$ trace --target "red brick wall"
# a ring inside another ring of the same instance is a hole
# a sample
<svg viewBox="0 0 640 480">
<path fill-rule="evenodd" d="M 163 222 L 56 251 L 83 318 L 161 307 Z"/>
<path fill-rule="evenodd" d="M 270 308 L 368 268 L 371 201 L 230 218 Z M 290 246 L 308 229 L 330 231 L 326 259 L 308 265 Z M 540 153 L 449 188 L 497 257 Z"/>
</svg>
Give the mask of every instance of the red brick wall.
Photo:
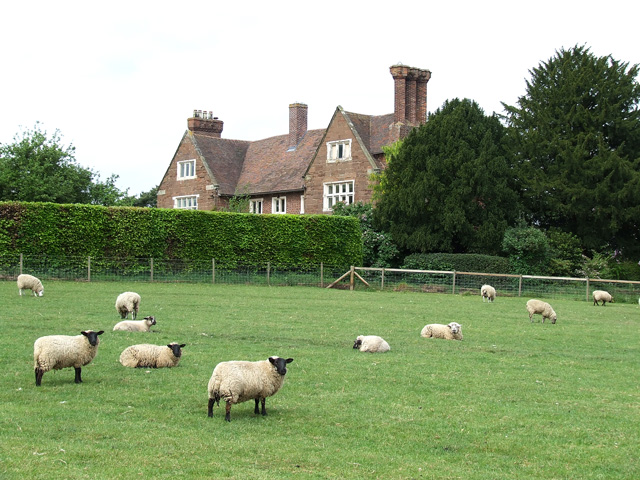
<svg viewBox="0 0 640 480">
<path fill-rule="evenodd" d="M 274 197 L 286 197 L 286 214 L 300 214 L 301 208 L 301 196 L 303 191 L 276 195 L 255 196 L 250 200 L 262 199 L 263 203 L 263 214 L 268 214 L 272 213 L 272 201 Z"/>
</svg>

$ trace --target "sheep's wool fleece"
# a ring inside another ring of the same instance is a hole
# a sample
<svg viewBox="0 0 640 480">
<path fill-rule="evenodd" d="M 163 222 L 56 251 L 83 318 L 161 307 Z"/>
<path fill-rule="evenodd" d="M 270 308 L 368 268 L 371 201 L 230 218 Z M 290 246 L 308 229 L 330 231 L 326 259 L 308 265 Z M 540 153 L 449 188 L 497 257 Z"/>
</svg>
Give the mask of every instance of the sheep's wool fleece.
<svg viewBox="0 0 640 480">
<path fill-rule="evenodd" d="M 116 302 L 115 307 L 118 312 L 133 312 L 135 308 L 138 308 L 140 303 L 141 299 L 140 295 L 134 292 L 124 292 L 118 296 Z"/>
<path fill-rule="evenodd" d="M 160 368 L 177 366 L 181 358 L 175 356 L 170 348 L 165 345 L 139 344 L 127 347 L 121 354 L 119 360 L 123 366 L 135 368 L 140 367 Z"/>
<path fill-rule="evenodd" d="M 428 324 L 422 329 L 421 334 L 422 337 L 433 338 L 447 339 L 454 340 L 462 340 L 463 338 L 461 329 L 457 334 L 453 334 L 451 330 L 448 325 L 436 324 Z"/>
<path fill-rule="evenodd" d="M 527 302 L 526 306 L 527 310 L 531 316 L 535 314 L 541 314 L 545 318 L 551 318 L 555 313 L 551 305 L 546 302 L 540 300 L 532 299 Z"/>
<path fill-rule="evenodd" d="M 284 376 L 279 374 L 274 366 L 267 360 L 254 362 L 246 361 L 231 361 L 219 363 L 214 369 L 208 385 L 209 398 L 215 398 L 215 393 L 218 391 L 219 397 L 230 403 L 235 404 L 258 398 L 266 398 L 273 395 L 283 386 Z"/>
<path fill-rule="evenodd" d="M 382 338 L 378 336 L 372 335 L 364 336 L 360 335 L 355 339 L 363 341 L 358 349 L 362 352 L 377 353 L 382 353 L 386 352 L 390 350 L 390 345 Z"/>
<path fill-rule="evenodd" d="M 38 278 L 31 275 L 25 274 L 20 274 L 17 279 L 17 283 L 18 289 L 22 290 L 29 289 L 33 291 L 33 292 L 37 292 L 43 290 L 43 286 L 41 282 Z"/>
<path fill-rule="evenodd" d="M 593 299 L 596 301 L 603 301 L 610 302 L 612 301 L 612 297 L 608 292 L 600 290 L 597 290 L 593 292 Z"/>
<path fill-rule="evenodd" d="M 150 330 L 150 322 L 147 320 L 133 321 L 135 320 L 127 320 L 117 323 L 112 330 L 117 331 L 147 332 Z"/>
<path fill-rule="evenodd" d="M 73 336 L 55 335 L 38 338 L 34 344 L 34 368 L 40 368 L 45 372 L 54 369 L 60 369 L 70 367 L 79 368 L 91 362 L 96 355 L 98 349 L 99 339 L 96 346 L 92 346 L 84 335 Z"/>
</svg>

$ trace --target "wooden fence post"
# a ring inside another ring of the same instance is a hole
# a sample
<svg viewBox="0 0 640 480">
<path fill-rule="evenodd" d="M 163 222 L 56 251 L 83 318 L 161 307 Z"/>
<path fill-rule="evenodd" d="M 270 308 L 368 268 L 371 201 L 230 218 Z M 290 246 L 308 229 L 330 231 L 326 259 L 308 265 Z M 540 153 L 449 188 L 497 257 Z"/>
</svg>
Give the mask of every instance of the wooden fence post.
<svg viewBox="0 0 640 480">
<path fill-rule="evenodd" d="M 215 284 L 215 258 L 212 258 L 212 283 Z"/>
<path fill-rule="evenodd" d="M 20 253 L 19 266 L 19 274 L 22 274 L 23 272 L 23 255 L 24 254 Z"/>
<path fill-rule="evenodd" d="M 320 267 L 320 284 L 321 288 L 324 288 L 323 277 L 323 262 L 321 262 Z"/>
<path fill-rule="evenodd" d="M 586 301 L 589 301 L 589 277 L 587 277 L 586 280 Z"/>
<path fill-rule="evenodd" d="M 350 290 L 353 291 L 354 289 L 354 279 L 355 267 L 352 265 L 350 269 Z"/>
<path fill-rule="evenodd" d="M 153 282 L 154 280 L 154 266 L 153 257 L 151 257 L 150 260 L 150 281 Z"/>
<path fill-rule="evenodd" d="M 522 287 L 522 280 L 523 278 L 521 274 L 519 278 L 519 283 L 518 296 L 521 297 Z"/>
<path fill-rule="evenodd" d="M 268 262 L 267 265 L 267 283 L 269 287 L 270 285 L 270 262 Z"/>
<path fill-rule="evenodd" d="M 453 271 L 452 286 L 452 294 L 455 294 L 456 275 L 455 269 L 454 271 Z"/>
<path fill-rule="evenodd" d="M 92 257 L 88 256 L 87 270 L 87 274 L 88 282 L 92 281 L 91 280 L 91 258 Z"/>
<path fill-rule="evenodd" d="M 384 288 L 385 269 L 383 266 L 381 274 L 381 290 L 385 289 Z"/>
</svg>

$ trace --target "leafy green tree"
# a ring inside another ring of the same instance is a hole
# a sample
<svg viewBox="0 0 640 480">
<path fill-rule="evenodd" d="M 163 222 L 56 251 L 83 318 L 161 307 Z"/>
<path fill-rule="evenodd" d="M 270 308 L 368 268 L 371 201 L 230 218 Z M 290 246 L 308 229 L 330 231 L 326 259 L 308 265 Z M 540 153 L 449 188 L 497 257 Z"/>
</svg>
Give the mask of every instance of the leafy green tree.
<svg viewBox="0 0 640 480">
<path fill-rule="evenodd" d="M 505 232 L 502 244 L 503 251 L 507 254 L 511 265 L 512 272 L 516 274 L 537 275 L 542 275 L 547 273 L 547 266 L 552 254 L 549 242 L 544 232 L 539 229 L 526 225 L 523 221 L 519 221 L 516 226 L 508 228 Z"/>
<path fill-rule="evenodd" d="M 113 205 L 127 194 L 115 188 L 116 175 L 110 176 L 105 182 L 101 182 L 99 174 L 78 165 L 75 158 L 75 149 L 74 145 L 62 146 L 60 133 L 57 129 L 50 138 L 37 122 L 33 130 L 27 129 L 21 135 L 15 134 L 13 144 L 0 145 L 0 200 L 64 203 L 81 203 L 103 205 Z"/>
<path fill-rule="evenodd" d="M 509 160 L 506 155 L 505 138 L 506 129 L 495 115 L 486 116 L 477 103 L 468 99 L 454 99 L 444 103 L 443 107 L 435 111 L 426 123 L 413 131 L 405 138 L 385 170 L 377 204 L 375 220 L 377 228 L 389 232 L 399 246 L 411 252 L 441 252 L 494 254 L 499 252 L 504 231 L 518 214 L 517 195 Z"/>
<path fill-rule="evenodd" d="M 117 201 L 115 205 L 122 206 L 145 207 L 149 208 L 153 208 L 157 207 L 157 194 L 158 186 L 155 186 L 150 190 L 146 192 L 142 192 L 137 196 L 127 196 Z"/>
<path fill-rule="evenodd" d="M 568 50 L 560 49 L 552 58 L 530 71 L 531 79 L 526 84 L 526 94 L 519 98 L 515 107 L 503 104 L 516 161 L 516 172 L 528 222 L 544 229 L 555 227 L 578 236 L 584 248 L 595 250 L 606 244 L 612 249 L 637 250 L 640 232 L 640 113 L 638 109 L 640 86 L 636 80 L 639 70 L 637 65 L 630 66 L 610 57 L 596 57 L 585 46 L 576 46 Z"/>
<path fill-rule="evenodd" d="M 236 188 L 233 196 L 229 198 L 228 206 L 225 210 L 230 212 L 239 213 L 248 213 L 250 204 L 251 198 L 249 191 L 249 187 L 246 185 L 241 188 Z"/>
</svg>

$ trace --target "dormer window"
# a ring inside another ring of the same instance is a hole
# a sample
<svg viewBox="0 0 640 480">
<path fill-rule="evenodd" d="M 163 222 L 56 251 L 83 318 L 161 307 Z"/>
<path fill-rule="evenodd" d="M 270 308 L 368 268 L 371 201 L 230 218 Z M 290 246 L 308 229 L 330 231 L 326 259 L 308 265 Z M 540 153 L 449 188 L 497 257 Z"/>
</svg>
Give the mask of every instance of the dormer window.
<svg viewBox="0 0 640 480">
<path fill-rule="evenodd" d="M 351 138 L 346 140 L 342 140 L 330 142 L 327 143 L 327 161 L 330 162 L 344 161 L 351 160 Z"/>
<path fill-rule="evenodd" d="M 177 164 L 177 180 L 183 180 L 196 178 L 195 171 L 195 159 L 190 159 L 192 160 L 180 161 Z"/>
</svg>

